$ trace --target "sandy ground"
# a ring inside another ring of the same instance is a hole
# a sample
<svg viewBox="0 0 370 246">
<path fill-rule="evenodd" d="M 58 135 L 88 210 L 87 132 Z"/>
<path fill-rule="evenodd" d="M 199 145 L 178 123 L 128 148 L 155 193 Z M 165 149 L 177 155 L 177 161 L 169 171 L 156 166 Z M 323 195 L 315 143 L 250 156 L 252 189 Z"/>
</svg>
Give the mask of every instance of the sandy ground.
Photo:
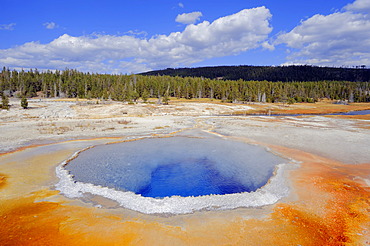
<svg viewBox="0 0 370 246">
<path fill-rule="evenodd" d="M 206 101 L 174 101 L 167 105 L 145 104 L 141 103 L 133 105 L 114 102 L 77 101 L 29 100 L 29 110 L 19 108 L 19 101 L 11 100 L 11 110 L 0 110 L 0 152 L 4 153 L 0 158 L 0 245 L 185 245 L 370 245 L 370 150 L 370 117 L 312 116 L 290 117 L 224 116 L 244 112 L 258 112 L 265 110 L 309 110 L 326 107 L 318 105 L 279 106 L 254 104 L 248 105 L 241 104 L 237 105 Z M 207 129 L 234 138 L 238 138 L 265 146 L 280 154 L 301 162 L 301 167 L 290 172 L 288 176 L 292 187 L 292 195 L 276 204 L 262 208 L 242 208 L 229 211 L 197 212 L 193 214 L 167 217 L 145 215 L 114 206 L 114 202 L 97 197 L 88 199 L 113 208 L 96 208 L 94 203 L 68 199 L 52 188 L 56 182 L 55 167 L 78 150 L 92 145 L 144 136 L 165 135 L 189 128 Z M 343 106 L 329 105 L 330 110 L 343 110 Z"/>
<path fill-rule="evenodd" d="M 116 102 L 103 102 L 70 100 L 35 100 L 29 100 L 29 109 L 21 109 L 19 100 L 11 100 L 12 110 L 0 110 L 0 153 L 5 152 L 34 143 L 40 144 L 54 141 L 74 139 L 104 137 L 121 137 L 169 133 L 182 129 L 192 127 L 199 122 L 203 122 L 216 128 L 217 132 L 228 135 L 241 135 L 255 140 L 299 149 L 339 160 L 348 163 L 363 163 L 370 160 L 370 153 L 367 148 L 369 142 L 370 117 L 360 118 L 312 116 L 298 117 L 283 117 L 223 116 L 243 112 L 260 112 L 269 109 L 278 112 L 312 112 L 319 111 L 320 107 L 316 107 L 304 105 L 295 106 L 284 106 L 253 104 L 249 105 L 237 104 L 224 104 L 208 101 L 204 102 L 180 101 L 174 102 L 169 105 L 145 104 L 141 103 L 133 105 Z M 325 109 L 331 112 L 338 110 L 347 111 L 352 109 L 348 106 L 326 104 Z M 357 106 L 353 106 L 353 109 L 362 109 Z M 370 105 L 361 108 L 369 109 Z"/>
</svg>

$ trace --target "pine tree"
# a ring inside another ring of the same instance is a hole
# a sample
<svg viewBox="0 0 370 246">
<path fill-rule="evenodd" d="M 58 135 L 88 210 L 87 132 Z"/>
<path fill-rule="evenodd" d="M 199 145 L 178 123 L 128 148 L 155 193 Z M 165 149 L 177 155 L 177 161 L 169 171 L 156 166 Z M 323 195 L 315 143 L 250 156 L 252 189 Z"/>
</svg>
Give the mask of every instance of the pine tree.
<svg viewBox="0 0 370 246">
<path fill-rule="evenodd" d="M 2 97 L 2 109 L 7 109 L 8 111 L 9 107 L 9 100 L 7 96 L 3 94 Z"/>
<path fill-rule="evenodd" d="M 23 107 L 25 109 L 29 108 L 28 107 L 28 102 L 26 97 L 22 97 L 21 102 L 21 107 Z"/>
<path fill-rule="evenodd" d="M 144 103 L 146 103 L 148 99 L 149 95 L 149 93 L 145 88 L 141 96 L 141 97 Z"/>
</svg>

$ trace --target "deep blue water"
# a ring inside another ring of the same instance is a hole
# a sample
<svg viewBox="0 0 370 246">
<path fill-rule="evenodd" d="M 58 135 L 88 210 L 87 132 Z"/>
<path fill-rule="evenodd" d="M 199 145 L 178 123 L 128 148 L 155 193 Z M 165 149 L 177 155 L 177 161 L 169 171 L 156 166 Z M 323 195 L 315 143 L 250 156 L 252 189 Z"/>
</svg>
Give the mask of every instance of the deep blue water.
<svg viewBox="0 0 370 246">
<path fill-rule="evenodd" d="M 240 183 L 239 181 L 232 178 L 225 177 L 218 171 L 213 166 L 207 158 L 202 159 L 196 160 L 192 163 L 191 162 L 192 167 L 189 167 L 181 163 L 176 163 L 157 167 L 151 174 L 151 182 L 136 193 L 146 197 L 163 197 L 176 195 L 184 197 L 191 196 L 197 196 L 213 194 L 221 194 L 219 195 L 251 191 L 251 188 Z"/>
<path fill-rule="evenodd" d="M 184 197 L 217 194 L 227 194 L 253 191 L 266 184 L 272 175 L 276 164 L 282 163 L 286 160 L 272 154 L 259 146 L 254 146 L 241 142 L 226 140 L 218 137 L 211 136 L 204 138 L 179 137 L 146 139 L 130 142 L 98 146 L 83 152 L 65 167 L 70 171 L 76 181 L 91 183 L 124 191 L 131 191 L 146 197 L 162 198 L 176 195 Z"/>
</svg>

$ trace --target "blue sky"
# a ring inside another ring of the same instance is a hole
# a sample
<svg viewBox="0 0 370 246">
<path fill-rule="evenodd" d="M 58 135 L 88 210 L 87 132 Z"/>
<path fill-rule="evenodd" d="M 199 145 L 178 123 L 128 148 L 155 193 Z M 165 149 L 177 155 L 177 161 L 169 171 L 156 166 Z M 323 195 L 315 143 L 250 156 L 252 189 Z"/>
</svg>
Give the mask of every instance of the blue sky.
<svg viewBox="0 0 370 246">
<path fill-rule="evenodd" d="M 309 64 L 321 66 L 343 66 L 370 65 L 370 0 L 336 0 L 324 1 L 320 0 L 300 1 L 287 0 L 283 1 L 269 0 L 216 0 L 210 1 L 180 0 L 159 0 L 155 1 L 141 0 L 122 1 L 106 0 L 102 1 L 92 0 L 35 0 L 31 1 L 9 0 L 0 0 L 1 11 L 0 20 L 0 65 L 16 69 L 24 68 L 55 69 L 73 68 L 83 71 L 106 73 L 133 73 L 170 67 L 188 67 L 226 65 L 272 65 Z"/>
</svg>

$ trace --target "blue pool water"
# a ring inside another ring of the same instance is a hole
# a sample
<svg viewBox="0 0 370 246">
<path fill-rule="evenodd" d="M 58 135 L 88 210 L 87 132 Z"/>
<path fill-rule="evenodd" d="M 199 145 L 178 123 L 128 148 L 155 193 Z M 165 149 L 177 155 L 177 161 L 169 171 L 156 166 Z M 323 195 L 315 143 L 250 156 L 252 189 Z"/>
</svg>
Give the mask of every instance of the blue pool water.
<svg viewBox="0 0 370 246">
<path fill-rule="evenodd" d="M 195 160 L 191 163 L 176 163 L 157 167 L 152 173 L 151 178 L 151 182 L 138 191 L 138 194 L 148 197 L 163 197 L 176 195 L 185 197 L 188 196 L 197 196 L 213 194 L 226 194 L 243 192 L 247 192 L 251 191 L 250 187 L 244 185 L 230 177 L 224 177 L 213 165 L 207 158 L 202 158 L 204 159 Z"/>
<path fill-rule="evenodd" d="M 318 116 L 335 115 L 366 115 L 370 114 L 370 110 L 362 110 L 358 111 L 351 111 L 347 112 L 333 113 L 315 114 L 269 114 L 271 115 L 263 114 L 252 114 L 250 115 L 257 116 Z"/>
<path fill-rule="evenodd" d="M 275 166 L 285 160 L 259 147 L 236 141 L 232 141 L 212 136 L 202 138 L 182 137 L 144 139 L 130 142 L 98 146 L 83 152 L 66 166 L 76 181 L 95 184 L 123 191 L 131 191 L 142 196 L 158 198 L 177 196 L 183 197 L 216 194 L 228 194 L 254 191 L 266 184 L 273 173 Z"/>
<path fill-rule="evenodd" d="M 342 113 L 334 113 L 331 115 L 365 115 L 370 114 L 370 110 L 362 110 L 358 111 L 353 111 Z"/>
</svg>

